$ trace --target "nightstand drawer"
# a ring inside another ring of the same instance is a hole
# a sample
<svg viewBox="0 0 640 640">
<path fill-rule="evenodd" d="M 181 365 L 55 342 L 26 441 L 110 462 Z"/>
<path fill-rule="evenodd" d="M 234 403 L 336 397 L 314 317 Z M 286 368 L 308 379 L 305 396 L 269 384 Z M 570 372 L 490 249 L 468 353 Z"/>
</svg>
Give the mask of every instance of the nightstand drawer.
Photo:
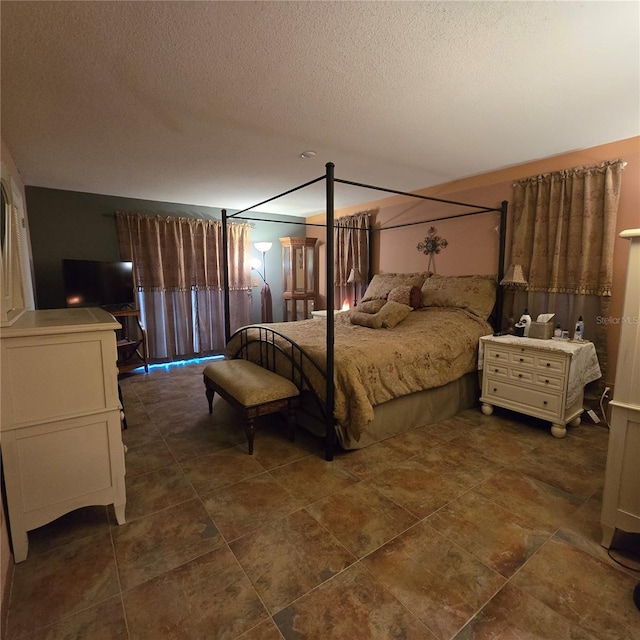
<svg viewBox="0 0 640 640">
<path fill-rule="evenodd" d="M 535 365 L 538 369 L 551 372 L 554 372 L 558 374 L 564 374 L 565 372 L 566 363 L 570 362 L 570 358 L 566 357 L 550 355 L 535 356 Z"/>
<path fill-rule="evenodd" d="M 535 357 L 529 353 L 525 353 L 523 349 L 517 352 L 510 352 L 509 357 L 510 363 L 519 366 L 527 366 L 531 367 L 535 366 Z"/>
<path fill-rule="evenodd" d="M 508 370 L 508 377 L 522 382 L 533 382 L 534 378 L 534 374 L 533 371 L 530 371 L 513 367 Z"/>
<path fill-rule="evenodd" d="M 495 398 L 502 406 L 522 411 L 528 409 L 535 412 L 534 415 L 549 417 L 554 417 L 562 415 L 563 411 L 561 394 L 549 392 L 535 388 L 529 388 L 512 384 L 511 382 L 488 377 L 484 389 L 483 402 L 490 402 Z"/>
<path fill-rule="evenodd" d="M 555 390 L 562 391 L 564 387 L 564 379 L 547 375 L 543 373 L 536 373 L 534 382 L 537 386 L 545 388 L 550 388 Z"/>
<path fill-rule="evenodd" d="M 486 360 L 487 366 L 491 366 L 497 363 L 505 365 L 509 362 L 509 350 L 491 345 L 487 347 L 486 352 Z"/>
<path fill-rule="evenodd" d="M 487 370 L 492 376 L 508 377 L 509 373 L 509 369 L 501 363 L 497 364 L 492 362 Z"/>
</svg>

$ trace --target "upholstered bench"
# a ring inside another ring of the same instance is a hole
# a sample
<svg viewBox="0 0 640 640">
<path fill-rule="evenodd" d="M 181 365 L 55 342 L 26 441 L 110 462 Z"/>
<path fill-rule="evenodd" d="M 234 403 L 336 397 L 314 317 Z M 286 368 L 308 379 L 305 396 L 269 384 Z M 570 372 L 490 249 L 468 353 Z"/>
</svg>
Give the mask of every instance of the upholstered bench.
<svg viewBox="0 0 640 640">
<path fill-rule="evenodd" d="M 293 441 L 295 425 L 295 413 L 299 398 L 299 391 L 294 383 L 279 375 L 252 362 L 242 359 L 216 360 L 205 367 L 203 375 L 209 407 L 209 413 L 212 413 L 215 391 L 233 406 L 243 413 L 248 444 L 249 454 L 253 454 L 253 443 L 255 431 L 255 418 L 279 411 L 286 411 L 290 437 Z"/>
</svg>

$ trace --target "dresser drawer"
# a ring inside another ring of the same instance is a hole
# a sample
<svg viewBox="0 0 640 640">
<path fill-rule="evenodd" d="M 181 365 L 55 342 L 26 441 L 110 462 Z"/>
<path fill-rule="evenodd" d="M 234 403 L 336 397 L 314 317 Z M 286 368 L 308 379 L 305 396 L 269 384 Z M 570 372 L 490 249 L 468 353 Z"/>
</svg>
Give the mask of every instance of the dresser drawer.
<svg viewBox="0 0 640 640">
<path fill-rule="evenodd" d="M 553 419 L 563 416 L 562 395 L 551 390 L 547 391 L 537 388 L 531 388 L 514 384 L 507 380 L 486 376 L 482 401 L 490 403 L 494 400 L 497 405 L 538 416 Z"/>
</svg>

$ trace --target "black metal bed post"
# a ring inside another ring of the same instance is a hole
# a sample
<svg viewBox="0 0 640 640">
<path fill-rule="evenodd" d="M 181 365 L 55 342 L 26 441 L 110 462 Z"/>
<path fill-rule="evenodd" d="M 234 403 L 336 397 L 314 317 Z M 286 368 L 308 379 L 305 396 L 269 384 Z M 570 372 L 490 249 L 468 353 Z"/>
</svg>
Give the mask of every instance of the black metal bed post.
<svg viewBox="0 0 640 640">
<path fill-rule="evenodd" d="M 229 340 L 231 335 L 230 324 L 230 307 L 229 284 L 228 261 L 228 241 L 227 218 L 227 210 L 222 208 L 222 249 L 223 254 L 222 258 L 223 268 L 223 279 L 224 315 L 225 347 Z"/>
<path fill-rule="evenodd" d="M 506 226 L 508 201 L 504 200 L 501 204 L 500 215 L 499 240 L 499 250 L 497 276 L 496 314 L 496 326 L 494 327 L 495 333 L 500 333 L 502 329 L 502 320 L 504 301 L 504 290 L 502 285 L 500 284 L 504 276 L 504 265 L 506 238 Z"/>
<path fill-rule="evenodd" d="M 334 271 L 334 164 L 330 162 L 326 164 L 326 276 L 327 299 L 326 336 L 326 402 L 325 425 L 325 444 L 326 460 L 331 461 L 333 457 L 336 437 L 334 419 L 335 394 L 334 389 L 334 337 L 335 333 L 334 324 L 334 305 L 335 293 L 334 284 L 335 280 Z"/>
</svg>

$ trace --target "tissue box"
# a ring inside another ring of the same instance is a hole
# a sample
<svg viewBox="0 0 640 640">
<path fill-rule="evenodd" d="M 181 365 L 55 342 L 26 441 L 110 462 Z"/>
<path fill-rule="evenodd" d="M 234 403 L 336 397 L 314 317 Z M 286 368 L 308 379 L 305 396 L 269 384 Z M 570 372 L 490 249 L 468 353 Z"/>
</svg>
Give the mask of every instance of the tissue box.
<svg viewBox="0 0 640 640">
<path fill-rule="evenodd" d="M 529 333 L 528 337 L 532 338 L 541 339 L 551 339 L 553 335 L 554 326 L 552 321 L 547 322 L 543 322 L 533 321 L 530 326 Z"/>
</svg>

